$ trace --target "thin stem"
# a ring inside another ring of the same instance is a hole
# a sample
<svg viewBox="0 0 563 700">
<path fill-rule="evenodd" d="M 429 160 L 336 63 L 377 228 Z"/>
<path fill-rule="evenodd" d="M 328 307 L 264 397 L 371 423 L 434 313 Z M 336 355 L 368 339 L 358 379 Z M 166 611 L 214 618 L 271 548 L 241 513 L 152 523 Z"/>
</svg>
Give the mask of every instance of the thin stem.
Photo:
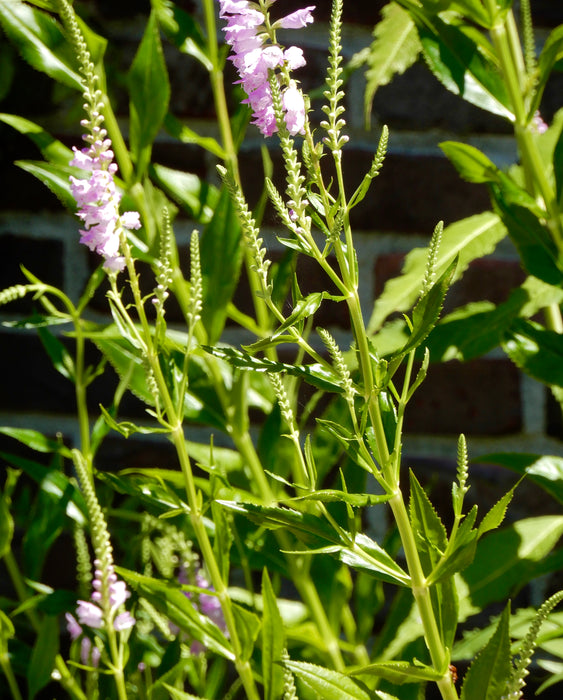
<svg viewBox="0 0 563 700">
<path fill-rule="evenodd" d="M 55 658 L 55 667 L 59 675 L 61 685 L 66 689 L 75 700 L 87 700 L 86 696 L 71 674 L 64 660 L 60 654 L 57 654 Z M 28 596 L 20 570 L 12 552 L 9 550 L 3 557 L 9 575 L 19 600 L 23 603 L 28 600 Z M 35 632 L 38 633 L 41 627 L 41 622 L 34 607 L 25 606 L 24 611 L 30 622 Z"/>
</svg>

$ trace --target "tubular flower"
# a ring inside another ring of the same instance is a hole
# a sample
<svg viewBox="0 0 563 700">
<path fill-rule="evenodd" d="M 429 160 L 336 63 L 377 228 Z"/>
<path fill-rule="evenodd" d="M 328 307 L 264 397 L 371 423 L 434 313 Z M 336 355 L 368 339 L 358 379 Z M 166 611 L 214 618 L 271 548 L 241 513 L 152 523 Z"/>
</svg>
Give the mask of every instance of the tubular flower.
<svg viewBox="0 0 563 700">
<path fill-rule="evenodd" d="M 256 4 L 245 0 L 220 0 L 220 17 L 227 20 L 227 25 L 224 29 L 226 41 L 232 48 L 234 54 L 230 58 L 237 70 L 240 77 L 239 81 L 248 96 L 243 102 L 248 103 L 253 112 L 253 122 L 266 137 L 276 132 L 277 128 L 269 80 L 270 75 L 273 71 L 280 81 L 279 69 L 294 70 L 305 65 L 302 49 L 294 46 L 284 50 L 269 37 L 264 24 L 266 17 Z M 303 95 L 293 80 L 282 86 L 282 97 L 290 90 L 289 99 L 283 100 L 284 118 L 287 128 L 291 135 L 304 132 L 305 114 L 305 106 Z M 272 24 L 272 30 L 279 28 L 300 28 L 313 21 L 312 12 L 315 6 L 309 6 L 284 17 Z M 300 100 L 295 94 L 300 93 Z"/>
<path fill-rule="evenodd" d="M 125 260 L 120 254 L 120 229 L 137 229 L 141 226 L 138 212 L 127 212 L 120 216 L 119 211 L 120 195 L 114 181 L 114 175 L 118 167 L 113 161 L 113 153 L 110 148 L 112 142 L 106 137 L 105 129 L 98 129 L 90 147 L 79 150 L 74 148 L 74 156 L 69 164 L 89 173 L 89 177 L 83 180 L 70 175 L 70 186 L 71 192 L 78 205 L 77 214 L 84 224 L 84 229 L 80 229 L 80 242 L 105 258 L 104 268 L 113 272 L 120 272 L 125 267 Z"/>
</svg>

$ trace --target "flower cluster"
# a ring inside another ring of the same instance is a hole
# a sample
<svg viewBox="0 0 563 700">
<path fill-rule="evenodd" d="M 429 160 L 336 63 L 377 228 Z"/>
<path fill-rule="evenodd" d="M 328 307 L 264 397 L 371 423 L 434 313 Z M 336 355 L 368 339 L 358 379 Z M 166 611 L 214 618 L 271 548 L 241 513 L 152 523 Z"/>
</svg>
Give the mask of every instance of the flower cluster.
<svg viewBox="0 0 563 700">
<path fill-rule="evenodd" d="M 193 604 L 199 611 L 217 625 L 223 632 L 228 634 L 226 624 L 220 602 L 217 596 L 210 593 L 207 594 L 202 591 L 206 590 L 213 591 L 211 584 L 207 579 L 201 568 L 195 573 L 195 585 L 201 590 L 196 595 Z M 183 584 L 190 583 L 187 569 L 184 564 L 180 569 L 178 576 L 179 582 Z M 195 654 L 202 653 L 206 648 L 199 641 L 193 641 L 190 647 L 191 652 Z M 192 600 L 192 592 L 186 592 L 185 595 Z"/>
<path fill-rule="evenodd" d="M 97 127 L 95 134 L 96 138 L 92 139 L 90 147 L 79 150 L 73 147 L 74 157 L 69 164 L 90 173 L 88 179 L 82 179 L 71 176 L 70 181 L 71 192 L 78 205 L 78 217 L 84 222 L 84 229 L 80 230 L 80 242 L 105 257 L 104 267 L 109 271 L 118 272 L 125 267 L 125 259 L 120 254 L 120 229 L 137 229 L 141 226 L 138 212 L 127 212 L 119 215 L 119 205 L 121 197 L 114 182 L 114 175 L 118 167 L 113 161 L 110 139 L 106 138 L 106 131 Z"/>
<path fill-rule="evenodd" d="M 292 46 L 284 50 L 271 39 L 277 28 L 300 28 L 313 21 L 312 12 L 316 7 L 310 6 L 296 11 L 271 24 L 267 21 L 267 27 L 271 30 L 269 34 L 265 25 L 267 17 L 257 4 L 246 0 L 220 0 L 220 17 L 227 20 L 227 25 L 224 29 L 227 43 L 232 47 L 234 54 L 231 58 L 240 76 L 240 83 L 249 97 L 244 101 L 249 104 L 253 112 L 253 122 L 265 136 L 271 136 L 277 129 L 269 78 L 270 72 L 280 68 L 296 69 L 305 65 L 302 49 Z M 304 132 L 305 114 L 304 96 L 294 80 L 290 80 L 283 86 L 282 101 L 285 122 L 288 130 L 292 135 Z M 266 4 L 268 8 L 276 0 L 269 0 Z"/>
<path fill-rule="evenodd" d="M 135 620 L 128 611 L 119 612 L 120 608 L 130 596 L 125 583 L 117 578 L 112 565 L 109 566 L 107 592 L 104 596 L 103 574 L 100 560 L 94 560 L 96 568 L 92 585 L 94 589 L 90 601 L 79 600 L 76 612 L 78 622 L 71 613 L 66 613 L 67 628 L 72 640 L 77 639 L 83 631 L 81 625 L 93 629 L 102 629 L 106 623 L 112 625 L 115 631 L 122 631 L 130 628 L 135 624 Z M 88 660 L 94 666 L 99 662 L 99 651 L 96 647 L 92 647 L 89 638 L 84 637 L 81 643 L 81 658 L 85 664 Z"/>
</svg>

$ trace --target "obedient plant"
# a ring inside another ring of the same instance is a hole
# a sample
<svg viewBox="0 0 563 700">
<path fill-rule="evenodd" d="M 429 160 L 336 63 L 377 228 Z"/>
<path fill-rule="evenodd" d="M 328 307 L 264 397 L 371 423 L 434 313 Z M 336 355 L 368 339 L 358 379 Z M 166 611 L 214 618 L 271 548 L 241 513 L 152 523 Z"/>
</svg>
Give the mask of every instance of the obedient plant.
<svg viewBox="0 0 563 700">
<path fill-rule="evenodd" d="M 76 238 L 102 258 L 78 302 L 24 268 L 27 281 L 0 292 L 2 305 L 32 294 L 38 310 L 22 323 L 36 327 L 57 371 L 74 385 L 77 431 L 50 439 L 35 431 L 7 426 L 1 432 L 54 459 L 46 466 L 22 456 L 2 453 L 9 467 L 0 502 L 0 552 L 18 600 L 0 601 L 0 666 L 13 698 L 34 697 L 53 680 L 72 698 L 331 700 L 415 700 L 432 685 L 444 700 L 517 700 L 522 694 L 536 647 L 549 654 L 550 684 L 561 678 L 560 614 L 552 612 L 563 594 L 551 595 L 538 611 L 510 608 L 509 599 L 537 575 L 559 570 L 563 516 L 529 517 L 502 527 L 515 486 L 483 515 L 466 504 L 472 473 L 465 436 L 459 436 L 450 513 L 438 512 L 418 473 L 403 474 L 403 425 L 410 402 L 444 343 L 465 351 L 477 342 L 471 317 L 466 334 L 448 338 L 448 317 L 439 317 L 448 288 L 474 258 L 489 251 L 509 231 L 530 276 L 523 287 L 528 295 L 513 314 L 491 312 L 507 354 L 533 374 L 540 374 L 558 396 L 563 383 L 557 369 L 539 370 L 532 353 L 559 353 L 560 341 L 528 319 L 543 308 L 555 335 L 562 296 L 560 259 L 561 117 L 547 131 L 538 114 L 540 91 L 560 56 L 562 32 L 556 30 L 535 69 L 528 4 L 523 1 L 526 75 L 519 98 L 512 73 L 517 55 L 510 1 L 400 2 L 388 7 L 377 37 L 410 36 L 410 57 L 421 49 L 449 88 L 447 76 L 466 74 L 467 96 L 489 95 L 481 100 L 514 120 L 522 156 L 523 177 L 513 180 L 463 144 L 443 147 L 465 176 L 489 183 L 496 211 L 446 228 L 438 221 L 426 252 L 378 298 L 367 328 L 359 294 L 360 274 L 350 216 L 381 174 L 391 133 L 384 127 L 370 166 L 355 191 L 348 192 L 344 153 L 348 142 L 342 47 L 342 0 L 334 0 L 328 38 L 328 68 L 318 124 L 294 71 L 306 65 L 304 50 L 278 42 L 278 30 L 302 30 L 314 21 L 313 5 L 287 13 L 281 0 L 203 0 L 205 28 L 174 4 L 155 0 L 129 78 L 130 111 L 128 148 L 112 109 L 103 62 L 105 41 L 88 28 L 67 0 L 0 5 L 2 28 L 34 67 L 76 89 L 87 116 L 81 123 L 87 148 L 68 148 L 25 119 L 3 114 L 2 120 L 35 139 L 47 162 L 34 168 L 84 224 Z M 200 61 L 209 73 L 221 140 L 199 136 L 168 113 L 170 88 L 159 31 L 180 51 Z M 219 161 L 220 190 L 151 162 L 152 144 L 163 126 L 175 137 L 200 145 Z M 265 161 L 264 197 L 253 211 L 235 149 L 248 122 L 281 151 L 286 185 L 280 190 Z M 177 465 L 100 470 L 100 452 L 110 431 L 116 436 L 172 445 Z M 77 560 L 77 592 L 55 591 L 37 583 L 54 533 L 73 533 Z M 555 458 L 519 456 L 503 460 L 536 480 L 560 501 L 561 480 L 553 477 Z M 243 91 L 241 111 L 229 116 L 223 81 L 225 58 L 217 42 L 217 14 Z M 347 308 L 352 338 L 346 347 L 316 322 L 315 313 L 327 301 Z M 288 253 L 273 265 L 260 222 L 266 197 L 287 233 L 277 237 Z M 295 256 L 308 256 L 331 281 L 331 290 L 302 295 Z M 118 375 L 114 393 L 94 421 L 87 389 L 110 365 Z M 196 222 L 190 238 L 190 274 L 180 264 L 174 226 L 179 206 Z M 366 512 L 386 508 L 393 524 L 376 540 L 364 527 Z M 380 72 L 377 45 L 370 51 L 366 105 L 388 76 Z M 90 299 L 104 283 L 111 322 L 94 321 L 87 313 Z M 232 295 L 245 264 L 254 311 L 242 313 Z M 146 408 L 145 420 L 130 421 L 120 408 L 126 391 L 135 395 Z M 228 317 L 245 332 L 245 346 L 229 345 L 221 335 Z M 26 475 L 37 482 L 33 517 L 26 518 L 27 487 L 17 490 Z M 394 335 L 384 323 L 393 309 L 404 312 L 403 332 Z M 17 556 L 13 521 L 28 530 L 23 557 Z M 169 326 L 167 312 L 175 297 L 185 326 Z M 484 630 L 475 630 L 477 613 L 499 613 Z M 97 365 L 86 364 L 88 343 L 103 357 Z M 497 55 L 477 34 L 477 26 L 487 30 Z M 152 281 L 141 279 L 140 262 L 151 267 Z M 488 349 L 502 341 L 487 336 L 478 347 Z M 209 442 L 196 442 L 203 425 L 209 429 Z M 554 165 L 538 170 L 547 151 Z M 64 344 L 56 330 L 69 327 Z M 304 387 L 314 396 L 304 404 Z"/>
</svg>

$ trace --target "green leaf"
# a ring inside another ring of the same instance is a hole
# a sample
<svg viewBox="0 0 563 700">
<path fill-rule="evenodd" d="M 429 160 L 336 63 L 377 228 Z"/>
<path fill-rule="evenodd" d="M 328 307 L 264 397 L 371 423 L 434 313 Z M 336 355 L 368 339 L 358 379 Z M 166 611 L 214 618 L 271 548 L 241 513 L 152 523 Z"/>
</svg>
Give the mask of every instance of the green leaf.
<svg viewBox="0 0 563 700">
<path fill-rule="evenodd" d="M 87 509 L 82 495 L 78 488 L 57 468 L 50 468 L 28 459 L 5 452 L 0 452 L 0 458 L 29 475 L 40 487 L 44 491 L 54 496 L 58 499 L 64 499 L 66 506 L 66 514 L 82 526 L 86 526 L 87 518 Z M 0 432 L 5 432 L 12 429 L 1 428 Z"/>
<path fill-rule="evenodd" d="M 487 301 L 472 303 L 458 309 L 442 318 L 425 342 L 434 361 L 447 361 L 453 359 L 465 361 L 481 356 L 499 346 L 517 317 L 527 318 L 550 305 L 563 303 L 563 290 L 531 276 L 520 286 L 512 290 L 508 299 L 497 306 Z"/>
<path fill-rule="evenodd" d="M 481 108 L 514 121 L 506 88 L 494 57 L 486 41 L 477 30 L 468 25 L 460 24 L 457 18 L 450 18 L 445 14 L 441 16 L 432 15 L 410 0 L 397 0 L 400 4 L 408 10 L 417 26 L 426 61 L 432 72 L 448 90 Z"/>
<path fill-rule="evenodd" d="M 353 669 L 350 673 L 352 675 L 374 675 L 378 677 L 386 679 L 392 683 L 401 685 L 405 683 L 423 683 L 440 680 L 444 674 L 436 670 L 421 663 L 415 664 L 411 664 L 406 661 L 384 661 L 375 663 L 362 667 Z"/>
<path fill-rule="evenodd" d="M 151 603 L 173 623 L 193 638 L 200 642 L 204 647 L 232 661 L 234 657 L 230 643 L 216 624 L 208 617 L 199 612 L 190 600 L 179 587 L 174 587 L 170 581 L 162 581 L 116 566 L 116 570 L 137 593 L 145 598 Z"/>
<path fill-rule="evenodd" d="M 14 522 L 9 507 L 9 502 L 5 493 L 0 493 L 0 560 L 10 551 L 14 530 Z"/>
<path fill-rule="evenodd" d="M 251 657 L 254 649 L 254 645 L 260 631 L 260 619 L 252 612 L 239 605 L 232 603 L 232 609 L 238 636 L 241 645 L 240 654 L 241 661 L 248 661 Z"/>
<path fill-rule="evenodd" d="M 411 469 L 410 476 L 411 493 L 409 505 L 409 512 L 412 528 L 418 544 L 419 553 L 424 554 L 429 567 L 433 567 L 437 562 L 447 545 L 447 536 L 445 528 L 442 522 L 424 490 Z M 425 572 L 428 576 L 430 568 Z"/>
<path fill-rule="evenodd" d="M 15 165 L 34 176 L 52 192 L 66 208 L 73 212 L 76 208 L 76 202 L 71 193 L 69 179 L 70 175 L 77 175 L 77 169 L 67 165 L 53 164 L 40 161 L 15 161 Z"/>
<path fill-rule="evenodd" d="M 482 609 L 491 602 L 507 599 L 514 591 L 518 590 L 534 577 L 538 565 L 557 543 L 563 533 L 563 516 L 539 516 L 520 520 L 502 529 L 488 534 L 479 541 L 474 561 L 461 575 L 464 585 L 458 585 L 462 617 Z"/>
<path fill-rule="evenodd" d="M 508 507 L 513 497 L 516 485 L 497 501 L 485 515 L 478 528 L 478 534 L 479 538 L 488 532 L 497 529 L 502 524 Z"/>
<path fill-rule="evenodd" d="M 547 38 L 544 44 L 538 60 L 538 78 L 533 95 L 533 99 L 531 103 L 528 118 L 531 120 L 536 112 L 540 107 L 542 96 L 551 73 L 556 66 L 563 58 L 563 25 L 556 26 Z"/>
<path fill-rule="evenodd" d="M 370 700 L 374 698 L 381 697 L 366 688 L 361 687 L 357 682 L 342 673 L 309 663 L 287 660 L 283 664 L 320 697 L 324 700 Z"/>
<path fill-rule="evenodd" d="M 162 28 L 166 35 L 180 51 L 199 60 L 210 73 L 213 69 L 213 65 L 206 53 L 206 42 L 204 34 L 192 15 L 166 0 L 151 0 Z"/>
<path fill-rule="evenodd" d="M 563 387 L 563 336 L 554 331 L 548 330 L 530 321 L 516 320 L 505 335 L 503 343 L 503 348 L 512 361 L 521 369 L 529 375 L 549 386 L 556 386 Z"/>
<path fill-rule="evenodd" d="M 140 45 L 136 54 L 128 76 L 130 99 L 130 136 L 131 148 L 136 164 L 136 178 L 142 180 L 150 161 L 152 145 L 161 127 L 168 108 L 170 96 L 170 87 L 167 69 L 164 58 L 155 14 L 151 13 Z"/>
<path fill-rule="evenodd" d="M 72 150 L 46 132 L 42 127 L 22 117 L 15 115 L 0 113 L 0 121 L 7 124 L 22 134 L 28 137 L 39 149 L 46 160 L 53 164 L 64 165 L 68 165 L 73 156 Z"/>
<path fill-rule="evenodd" d="M 266 569 L 264 569 L 262 577 L 262 593 L 263 607 L 262 630 L 262 670 L 264 690 L 264 700 L 278 700 L 283 693 L 284 677 L 283 671 L 279 663 L 282 658 L 282 654 L 286 645 L 283 621 L 279 611 L 276 598 Z"/>
<path fill-rule="evenodd" d="M 471 261 L 493 252 L 498 242 L 506 236 L 506 230 L 498 215 L 486 212 L 457 222 L 445 228 L 437 258 L 436 275 L 442 275 L 457 256 L 458 262 L 453 280 L 459 279 Z M 377 300 L 367 330 L 371 335 L 380 328 L 385 320 L 391 313 L 408 311 L 416 301 L 420 293 L 425 274 L 428 258 L 428 248 L 416 248 L 407 255 L 401 275 L 390 280 Z"/>
<path fill-rule="evenodd" d="M 71 381 L 74 381 L 75 375 L 75 370 L 73 358 L 61 341 L 46 328 L 39 328 L 38 333 L 41 341 L 54 367 L 62 376 Z"/>
<path fill-rule="evenodd" d="M 480 457 L 478 462 L 497 464 L 511 469 L 521 475 L 525 475 L 539 485 L 561 504 L 563 504 L 563 458 L 558 456 L 517 453 L 492 453 Z"/>
<path fill-rule="evenodd" d="M 307 500 L 320 501 L 325 503 L 336 502 L 347 503 L 353 507 L 362 508 L 387 502 L 392 497 L 387 494 L 378 495 L 366 493 L 366 494 L 349 493 L 334 489 L 321 489 L 302 496 L 297 497 L 293 500 Z"/>
<path fill-rule="evenodd" d="M 183 143 L 198 146 L 208 151 L 221 160 L 225 160 L 227 157 L 225 150 L 214 137 L 208 136 L 202 136 L 170 114 L 167 114 L 164 121 L 164 127 L 169 134 Z"/>
<path fill-rule="evenodd" d="M 249 354 L 231 347 L 223 347 L 201 346 L 204 350 L 215 356 L 226 360 L 235 367 L 251 370 L 255 372 L 265 372 L 278 373 L 283 372 L 300 378 L 319 389 L 340 393 L 344 392 L 333 370 L 317 363 L 305 365 L 293 365 L 255 357 Z"/>
<path fill-rule="evenodd" d="M 0 656 L 7 655 L 8 653 L 8 640 L 15 636 L 15 629 L 13 623 L 3 610 L 0 609 Z"/>
<path fill-rule="evenodd" d="M 27 674 L 29 698 L 32 700 L 39 691 L 47 685 L 51 679 L 51 674 L 55 665 L 55 659 L 58 653 L 59 647 L 59 628 L 57 618 L 53 616 L 46 615 L 43 620 L 32 652 Z"/>
<path fill-rule="evenodd" d="M 375 26 L 373 33 L 375 40 L 371 45 L 367 56 L 366 87 L 364 99 L 365 118 L 368 123 L 375 94 L 378 88 L 388 84 L 395 75 L 404 73 L 417 59 L 421 48 L 414 22 L 406 11 L 393 1 L 383 7 L 382 12 L 383 19 Z"/>
<path fill-rule="evenodd" d="M 14 44 L 25 61 L 37 70 L 45 73 L 53 79 L 75 89 L 83 91 L 83 84 L 81 76 L 75 69 L 75 59 L 71 48 L 58 23 L 49 15 L 18 0 L 0 3 L 0 23 L 6 35 Z"/>
<path fill-rule="evenodd" d="M 542 225 L 537 215 L 526 206 L 522 206 L 511 202 L 504 191 L 496 185 L 492 184 L 490 188 L 493 196 L 493 203 L 519 253 L 523 267 L 530 274 L 549 284 L 560 286 L 563 281 L 563 265 L 559 260 L 558 250 L 547 228 Z"/>
<path fill-rule="evenodd" d="M 162 686 L 166 689 L 170 696 L 171 700 L 205 700 L 205 699 L 183 691 L 177 689 L 167 683 L 163 683 Z"/>
<path fill-rule="evenodd" d="M 489 641 L 472 663 L 464 679 L 461 695 L 461 700 L 500 700 L 505 692 L 508 680 L 512 671 L 509 631 L 510 603 L 508 604 L 501 617 L 495 632 Z"/>
<path fill-rule="evenodd" d="M 235 206 L 227 189 L 223 187 L 211 221 L 202 234 L 200 244 L 201 266 L 203 281 L 203 301 L 202 320 L 207 332 L 210 345 L 216 343 L 222 333 L 227 316 L 227 308 L 238 282 L 243 256 L 243 249 L 241 243 L 241 230 Z"/>
<path fill-rule="evenodd" d="M 198 223 L 210 223 L 219 199 L 219 193 L 216 188 L 201 180 L 197 175 L 168 168 L 161 165 L 155 164 L 151 167 L 154 179 L 160 188 L 180 206 L 192 218 Z"/>
<path fill-rule="evenodd" d="M 407 342 L 398 354 L 395 364 L 410 351 L 420 346 L 435 326 L 437 322 L 442 309 L 445 296 L 452 282 L 457 264 L 457 257 L 450 264 L 437 281 L 423 297 L 419 301 L 413 309 L 412 324 L 413 326 L 411 334 Z"/>
<path fill-rule="evenodd" d="M 52 440 L 35 430 L 5 426 L 0 428 L 0 433 L 6 435 L 15 439 L 33 450 L 43 453 L 57 453 L 67 458 L 71 458 L 71 451 L 58 441 Z"/>
</svg>

